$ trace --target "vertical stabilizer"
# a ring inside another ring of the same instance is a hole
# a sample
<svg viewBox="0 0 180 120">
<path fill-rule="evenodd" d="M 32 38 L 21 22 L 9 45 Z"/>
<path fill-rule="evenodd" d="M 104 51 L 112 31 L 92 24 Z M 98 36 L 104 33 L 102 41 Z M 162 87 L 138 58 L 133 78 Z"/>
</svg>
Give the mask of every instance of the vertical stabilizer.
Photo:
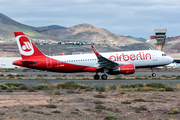
<svg viewBox="0 0 180 120">
<path fill-rule="evenodd" d="M 45 56 L 44 55 L 30 40 L 30 39 L 27 38 L 29 37 L 25 36 L 26 35 L 22 32 L 14 32 L 14 36 L 15 35 L 18 46 L 22 59 L 27 59 L 41 56 Z"/>
</svg>

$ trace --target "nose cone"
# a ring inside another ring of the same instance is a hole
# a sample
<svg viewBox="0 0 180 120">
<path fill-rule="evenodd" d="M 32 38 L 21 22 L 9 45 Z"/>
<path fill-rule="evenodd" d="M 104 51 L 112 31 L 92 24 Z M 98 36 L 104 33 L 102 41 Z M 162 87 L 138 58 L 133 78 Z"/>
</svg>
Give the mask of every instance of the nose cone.
<svg viewBox="0 0 180 120">
<path fill-rule="evenodd" d="M 175 62 L 174 61 L 174 59 L 173 58 L 169 56 L 168 61 L 169 59 L 169 63 Z"/>
</svg>

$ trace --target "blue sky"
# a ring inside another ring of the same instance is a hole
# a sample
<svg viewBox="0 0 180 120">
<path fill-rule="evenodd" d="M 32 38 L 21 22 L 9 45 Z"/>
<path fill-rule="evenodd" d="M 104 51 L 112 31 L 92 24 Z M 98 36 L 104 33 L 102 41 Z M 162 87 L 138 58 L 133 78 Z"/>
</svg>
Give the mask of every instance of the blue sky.
<svg viewBox="0 0 180 120">
<path fill-rule="evenodd" d="M 76 25 L 84 23 L 88 23 L 98 27 L 106 29 L 113 33 L 127 36 L 128 35 L 136 37 L 142 37 L 148 39 L 150 35 L 154 35 L 154 29 L 167 29 L 167 36 L 180 36 L 180 4 L 179 0 L 20 0 L 16 1 L 12 0 L 0 0 L 0 12 L 5 15 L 21 23 L 32 26 L 38 27 L 43 26 L 54 25 L 58 25 L 66 27 L 70 27 Z"/>
</svg>

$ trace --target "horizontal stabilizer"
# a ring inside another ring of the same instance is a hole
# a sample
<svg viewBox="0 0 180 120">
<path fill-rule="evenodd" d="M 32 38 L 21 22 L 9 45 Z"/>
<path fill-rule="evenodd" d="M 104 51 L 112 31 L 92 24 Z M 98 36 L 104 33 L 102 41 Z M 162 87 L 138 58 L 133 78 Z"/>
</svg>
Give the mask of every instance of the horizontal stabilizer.
<svg viewBox="0 0 180 120">
<path fill-rule="evenodd" d="M 20 61 L 24 64 L 36 64 L 36 62 L 23 60 L 24 61 Z"/>
</svg>

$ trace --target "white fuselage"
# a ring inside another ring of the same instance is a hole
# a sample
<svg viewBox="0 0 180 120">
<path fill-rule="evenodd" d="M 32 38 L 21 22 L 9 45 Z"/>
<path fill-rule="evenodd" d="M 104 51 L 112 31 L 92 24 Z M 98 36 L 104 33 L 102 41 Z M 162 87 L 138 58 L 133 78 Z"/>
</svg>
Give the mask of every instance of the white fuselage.
<svg viewBox="0 0 180 120">
<path fill-rule="evenodd" d="M 119 65 L 124 64 L 134 64 L 136 68 L 137 67 L 147 67 L 160 66 L 169 64 L 173 62 L 173 58 L 170 58 L 172 57 L 166 55 L 164 52 L 155 50 L 143 50 L 139 51 L 130 51 L 118 52 L 100 53 L 102 56 L 110 60 L 119 64 Z M 55 56 L 47 56 L 53 59 L 57 60 L 60 62 L 62 62 L 76 65 L 81 66 L 85 66 L 98 67 L 98 61 L 96 55 L 92 53 L 92 54 L 71 55 Z"/>
</svg>

